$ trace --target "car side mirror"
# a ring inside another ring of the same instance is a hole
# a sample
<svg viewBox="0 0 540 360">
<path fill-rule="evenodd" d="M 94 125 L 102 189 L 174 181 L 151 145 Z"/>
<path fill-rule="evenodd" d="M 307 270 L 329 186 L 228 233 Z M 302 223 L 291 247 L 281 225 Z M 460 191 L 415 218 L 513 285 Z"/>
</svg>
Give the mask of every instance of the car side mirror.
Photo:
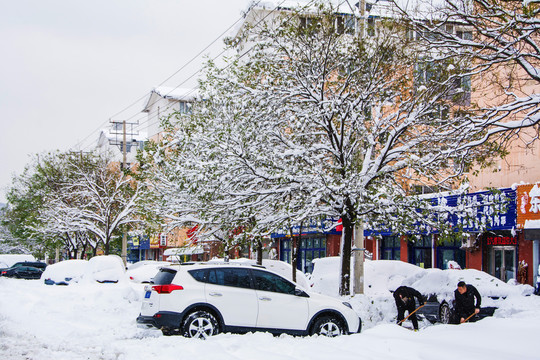
<svg viewBox="0 0 540 360">
<path fill-rule="evenodd" d="M 295 288 L 295 293 L 294 291 L 295 296 L 304 297 L 309 298 L 310 296 L 304 291 L 298 288 Z"/>
</svg>

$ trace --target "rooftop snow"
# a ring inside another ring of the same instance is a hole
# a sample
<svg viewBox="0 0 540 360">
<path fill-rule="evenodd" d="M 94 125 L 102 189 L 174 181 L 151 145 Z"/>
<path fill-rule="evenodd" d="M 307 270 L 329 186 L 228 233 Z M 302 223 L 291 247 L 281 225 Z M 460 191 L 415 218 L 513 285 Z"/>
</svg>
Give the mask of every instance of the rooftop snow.
<svg viewBox="0 0 540 360">
<path fill-rule="evenodd" d="M 168 99 L 188 101 L 194 101 L 198 94 L 198 91 L 194 89 L 182 88 L 176 88 L 164 86 L 160 86 L 154 88 L 151 93 L 154 93 L 164 98 Z"/>
</svg>

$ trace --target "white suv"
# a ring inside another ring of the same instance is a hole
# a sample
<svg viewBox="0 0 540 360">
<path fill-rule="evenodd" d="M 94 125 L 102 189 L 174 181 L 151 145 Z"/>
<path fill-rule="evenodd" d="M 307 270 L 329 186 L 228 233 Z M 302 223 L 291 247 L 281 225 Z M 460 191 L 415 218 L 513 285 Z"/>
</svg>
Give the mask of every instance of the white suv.
<svg viewBox="0 0 540 360">
<path fill-rule="evenodd" d="M 277 334 L 286 333 L 297 335 L 306 335 L 319 334 L 329 336 L 360 332 L 362 322 L 349 304 L 330 297 L 305 291 L 298 288 L 291 282 L 276 274 L 261 267 L 232 264 L 201 264 L 175 265 L 162 267 L 154 279 L 154 285 L 145 287 L 145 295 L 137 322 L 140 327 L 161 329 L 164 335 L 180 334 L 189 337 L 203 338 L 223 332 L 236 332 L 265 331 Z"/>
</svg>

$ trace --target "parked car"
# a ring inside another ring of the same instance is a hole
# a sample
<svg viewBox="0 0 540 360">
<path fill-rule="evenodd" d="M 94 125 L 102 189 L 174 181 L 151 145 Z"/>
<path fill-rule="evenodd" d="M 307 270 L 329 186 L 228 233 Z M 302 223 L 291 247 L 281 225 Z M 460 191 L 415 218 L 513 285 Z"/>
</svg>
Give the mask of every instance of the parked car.
<svg viewBox="0 0 540 360">
<path fill-rule="evenodd" d="M 121 281 L 127 281 L 124 264 L 121 258 L 116 255 L 103 255 L 93 257 L 88 261 L 88 265 L 85 270 L 82 280 L 86 282 L 111 283 L 117 283 Z"/>
<path fill-rule="evenodd" d="M 309 335 L 316 334 L 331 336 L 360 332 L 361 328 L 361 320 L 349 304 L 336 299 L 304 290 L 277 274 L 259 266 L 232 264 L 217 264 L 199 263 L 166 266 L 161 269 L 154 279 L 154 285 L 145 286 L 145 294 L 137 322 L 140 327 L 161 329 L 164 335 L 180 334 L 188 337 L 203 338 L 223 332 L 243 333 L 253 331 L 264 331 L 276 334 L 285 333 L 296 335 Z"/>
<path fill-rule="evenodd" d="M 7 277 L 26 279 L 40 279 L 41 275 L 43 271 L 41 269 L 29 266 L 15 266 L 1 271 L 1 275 Z"/>
<path fill-rule="evenodd" d="M 73 259 L 71 260 L 65 260 L 48 266 L 43 273 L 41 277 L 45 284 L 50 285 L 67 285 L 71 283 L 80 281 L 88 266 L 88 260 Z"/>
<path fill-rule="evenodd" d="M 18 262 L 7 268 L 1 268 L 0 271 L 0 276 L 2 276 L 3 272 L 9 269 L 15 268 L 18 267 L 24 267 L 22 266 L 28 267 L 32 267 L 40 269 L 42 272 L 47 266 L 47 264 L 43 262 L 33 261 L 21 261 L 23 262 Z"/>
</svg>

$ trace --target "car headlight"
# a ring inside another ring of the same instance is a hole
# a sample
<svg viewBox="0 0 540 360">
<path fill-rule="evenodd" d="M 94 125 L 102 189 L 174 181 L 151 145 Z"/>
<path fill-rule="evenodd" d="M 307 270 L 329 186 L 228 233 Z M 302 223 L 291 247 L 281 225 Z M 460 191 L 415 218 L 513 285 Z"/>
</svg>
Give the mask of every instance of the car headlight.
<svg viewBox="0 0 540 360">
<path fill-rule="evenodd" d="M 351 309 L 353 309 L 350 303 L 346 302 L 342 302 L 342 304 Z"/>
</svg>

